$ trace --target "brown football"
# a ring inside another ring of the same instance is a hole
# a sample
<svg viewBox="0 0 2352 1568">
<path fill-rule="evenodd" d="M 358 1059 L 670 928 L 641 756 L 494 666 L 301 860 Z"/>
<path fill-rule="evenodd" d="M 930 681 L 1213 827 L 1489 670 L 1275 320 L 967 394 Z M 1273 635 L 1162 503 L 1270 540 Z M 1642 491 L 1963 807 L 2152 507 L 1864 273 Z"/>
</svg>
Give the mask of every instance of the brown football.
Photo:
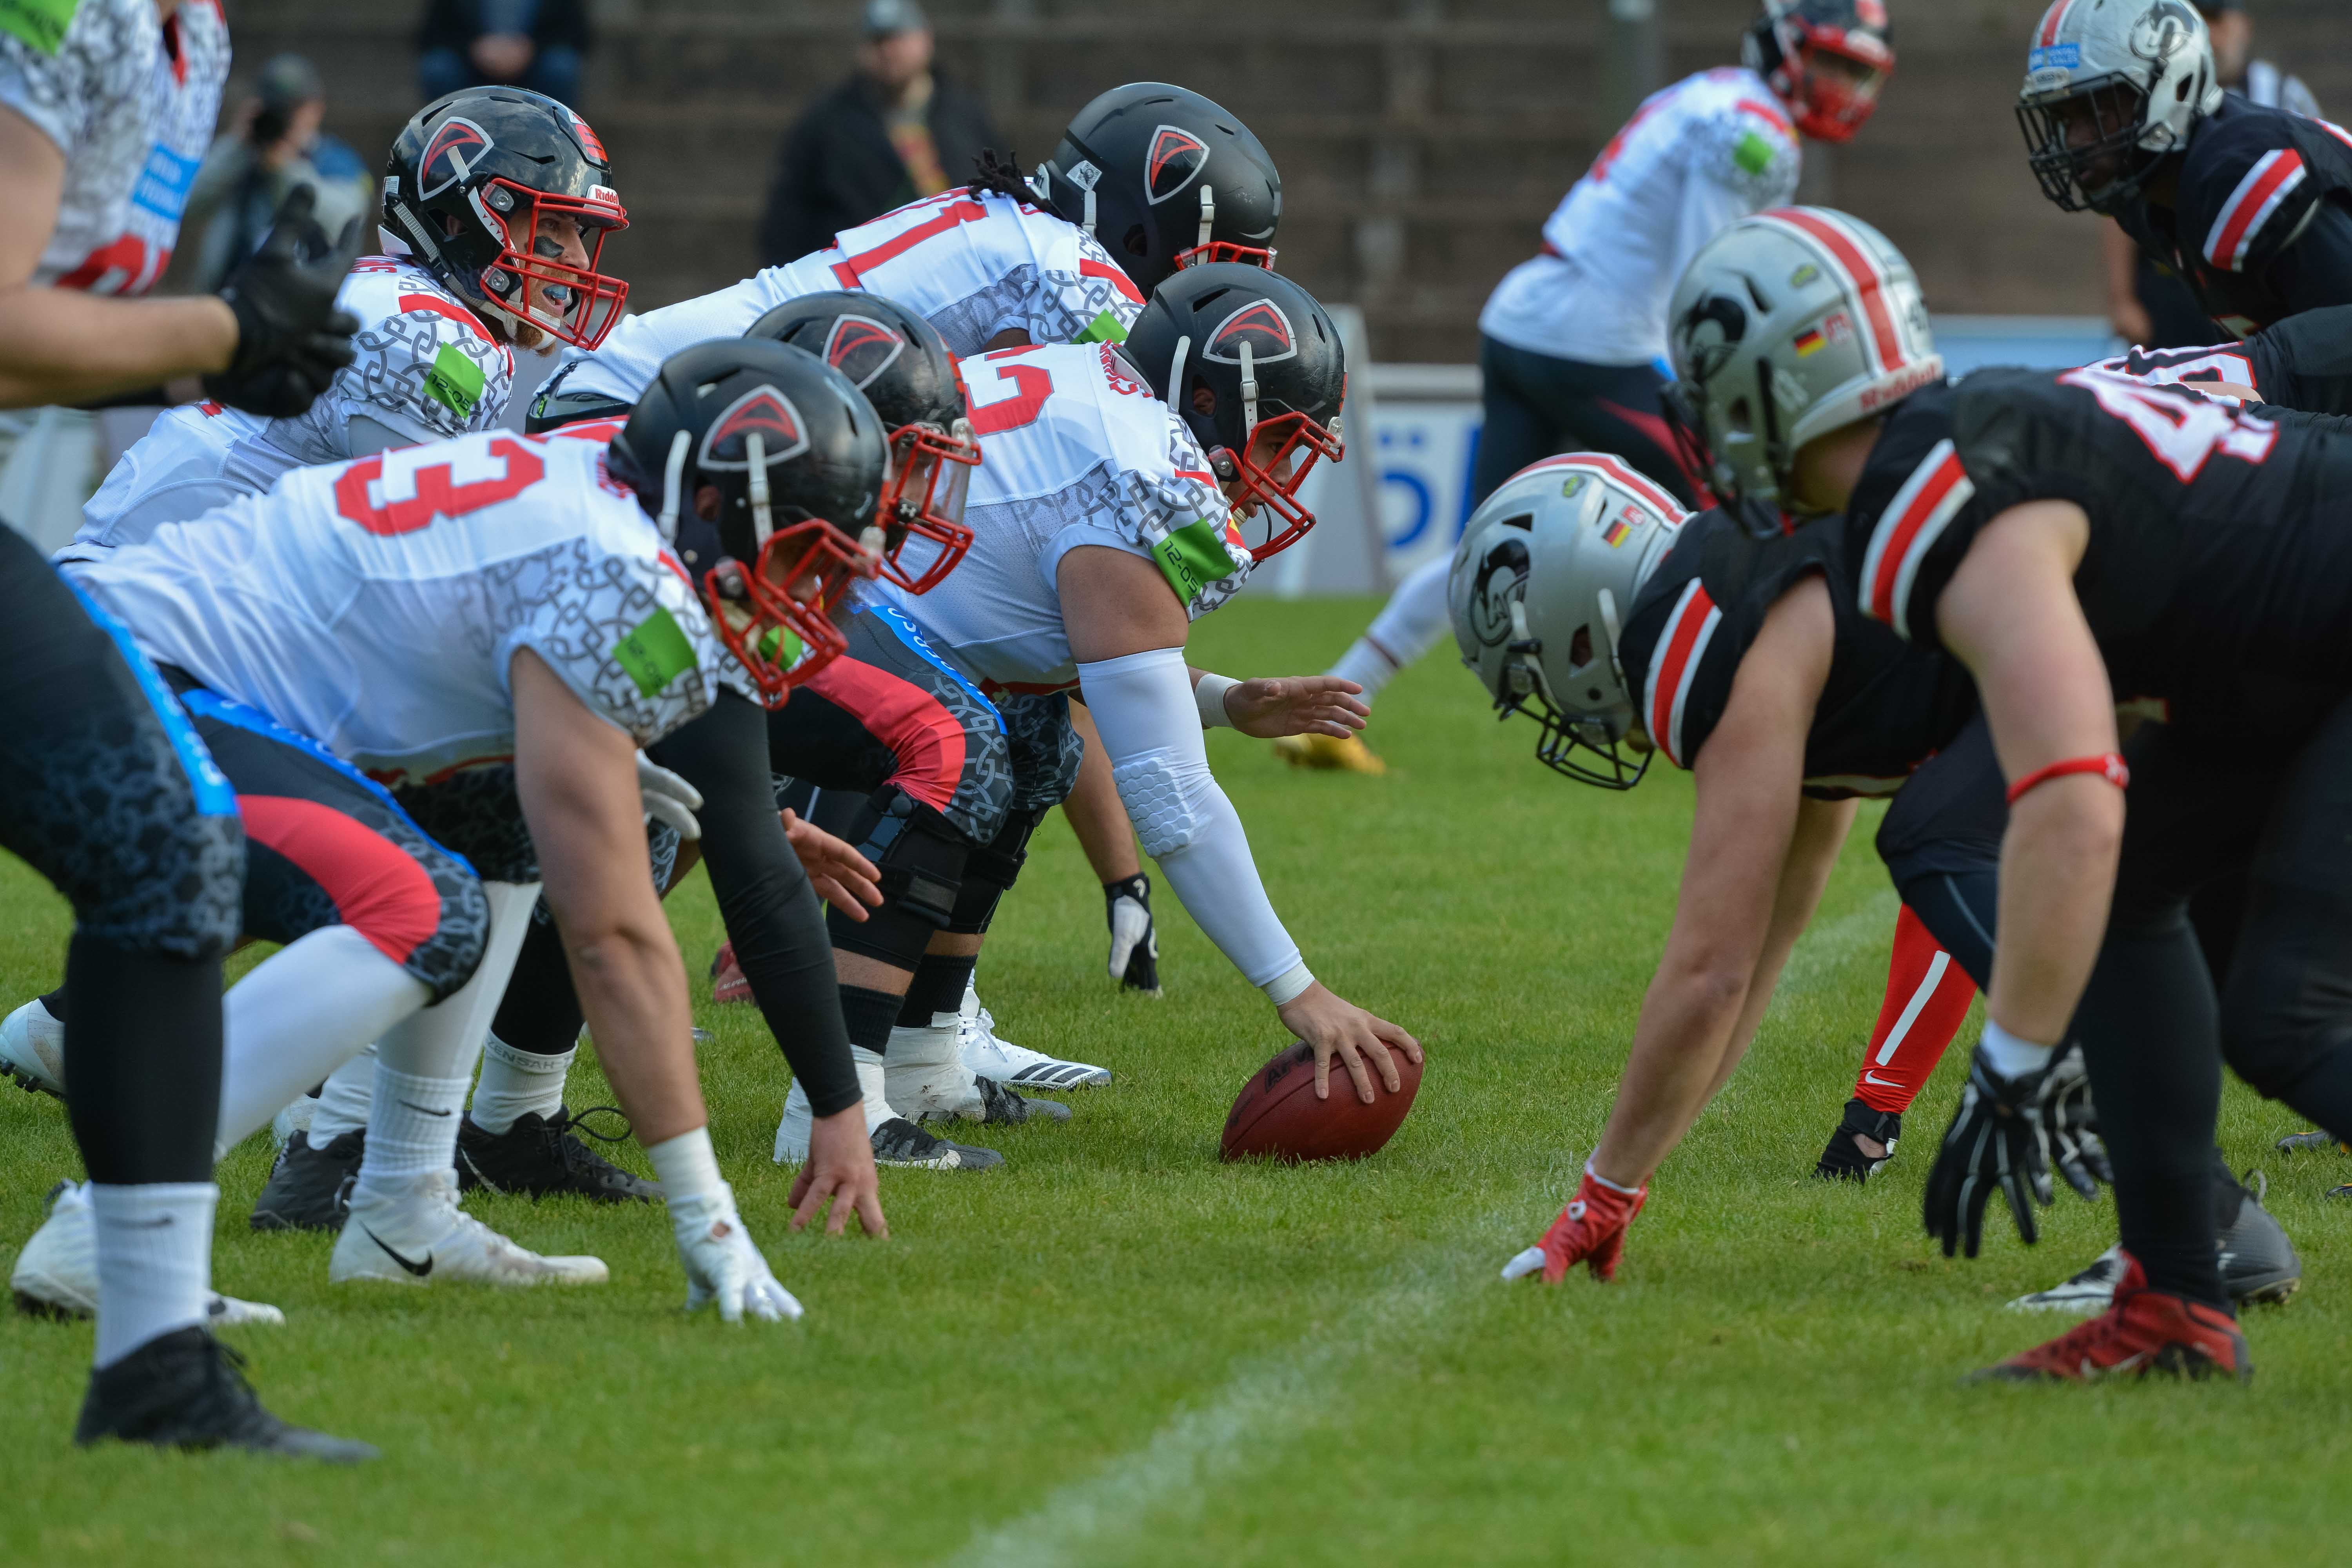
<svg viewBox="0 0 2352 1568">
<path fill-rule="evenodd" d="M 1400 1051 L 1391 1053 L 1400 1071 L 1400 1090 L 1387 1092 L 1376 1070 L 1373 1075 L 1374 1101 L 1367 1106 L 1358 1097 L 1342 1062 L 1333 1059 L 1327 1100 L 1316 1098 L 1313 1049 L 1302 1041 L 1275 1057 L 1245 1083 L 1231 1110 L 1222 1134 L 1222 1156 L 1228 1160 L 1264 1155 L 1284 1162 L 1360 1159 L 1378 1152 L 1390 1140 L 1412 1109 L 1423 1072 Z"/>
</svg>

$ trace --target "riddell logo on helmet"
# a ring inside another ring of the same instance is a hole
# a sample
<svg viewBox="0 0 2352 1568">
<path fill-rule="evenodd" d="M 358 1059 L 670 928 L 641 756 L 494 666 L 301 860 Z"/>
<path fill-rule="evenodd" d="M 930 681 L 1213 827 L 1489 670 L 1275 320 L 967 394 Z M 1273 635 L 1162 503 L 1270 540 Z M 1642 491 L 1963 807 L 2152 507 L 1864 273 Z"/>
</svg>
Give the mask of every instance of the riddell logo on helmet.
<svg viewBox="0 0 2352 1568">
<path fill-rule="evenodd" d="M 863 392 L 905 352 L 905 340 L 888 325 L 859 315 L 843 315 L 832 326 L 824 346 L 824 358 Z"/>
<path fill-rule="evenodd" d="M 1944 379 L 1944 367 L 1939 358 L 1932 360 L 1891 381 L 1865 389 L 1861 395 L 1859 410 L 1864 413 L 1872 412 L 1882 406 L 1900 400 L 1925 386 Z"/>
<path fill-rule="evenodd" d="M 1245 342 L 1250 348 L 1254 364 L 1262 364 L 1296 356 L 1297 338 L 1285 314 L 1271 300 L 1260 300 L 1236 311 L 1217 328 L 1203 351 L 1203 358 L 1222 363 L 1240 363 L 1240 349 Z"/>
<path fill-rule="evenodd" d="M 1146 178 L 1148 201 L 1154 205 L 1179 194 L 1198 178 L 1207 164 L 1209 150 L 1199 138 L 1179 128 L 1162 124 L 1156 129 L 1147 160 Z"/>
<path fill-rule="evenodd" d="M 462 181 L 492 148 L 493 141 L 478 124 L 460 117 L 446 121 L 436 132 L 420 163 L 419 175 L 423 187 L 417 194 L 418 199 L 427 200 Z"/>
<path fill-rule="evenodd" d="M 794 405 L 775 387 L 763 384 L 738 398 L 714 421 L 704 437 L 698 458 L 698 465 L 708 470 L 749 471 L 749 437 L 755 433 L 761 438 L 767 466 L 802 454 L 810 448 L 804 423 Z"/>
</svg>

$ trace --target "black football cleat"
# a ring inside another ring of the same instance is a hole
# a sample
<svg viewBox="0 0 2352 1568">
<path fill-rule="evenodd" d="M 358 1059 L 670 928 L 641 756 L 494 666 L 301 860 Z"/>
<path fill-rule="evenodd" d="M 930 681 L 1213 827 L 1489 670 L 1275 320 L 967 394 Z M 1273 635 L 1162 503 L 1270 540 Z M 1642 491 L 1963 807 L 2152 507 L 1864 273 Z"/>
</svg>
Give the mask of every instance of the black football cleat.
<svg viewBox="0 0 2352 1568">
<path fill-rule="evenodd" d="M 2352 1146 L 2340 1142 L 2328 1132 L 2315 1130 L 2300 1133 L 2287 1135 L 2278 1140 L 2274 1147 L 2282 1153 L 2324 1152 L 2333 1151 L 2341 1153 L 2352 1153 Z"/>
<path fill-rule="evenodd" d="M 308 1130 L 295 1132 L 282 1149 L 263 1193 L 257 1199 L 249 1222 L 255 1231 L 299 1230 L 340 1233 L 347 1215 L 351 1190 L 357 1178 L 363 1155 L 364 1130 L 356 1130 L 339 1135 L 321 1147 L 312 1147 Z"/>
<path fill-rule="evenodd" d="M 280 1457 L 352 1464 L 380 1458 L 374 1447 L 293 1426 L 268 1413 L 243 1375 L 244 1358 L 200 1328 L 191 1327 L 157 1337 L 111 1365 L 93 1371 L 73 1440 L 84 1447 L 109 1439 L 188 1450 L 233 1448 Z"/>
<path fill-rule="evenodd" d="M 651 1202 L 664 1196 L 658 1184 L 635 1175 L 609 1162 L 583 1143 L 575 1131 L 612 1143 L 628 1136 L 625 1120 L 622 1132 L 604 1135 L 585 1125 L 585 1117 L 600 1113 L 622 1114 L 612 1107 L 599 1107 L 575 1116 L 565 1107 L 551 1120 L 534 1112 L 522 1114 L 506 1134 L 490 1133 L 467 1116 L 460 1121 L 456 1155 L 460 1190 L 529 1196 L 534 1200 L 552 1195 L 579 1195 L 599 1203 Z"/>
<path fill-rule="evenodd" d="M 2299 1287 L 2303 1274 L 2301 1260 L 2284 1229 L 2262 1204 L 2268 1185 L 2261 1172 L 2248 1172 L 2247 1181 L 2260 1184 L 2259 1191 L 2233 1180 L 2237 1199 L 2234 1213 L 2219 1226 L 2217 1247 L 2223 1285 L 2234 1303 L 2284 1303 Z"/>
<path fill-rule="evenodd" d="M 1876 1110 L 1857 1098 L 1847 1101 L 1842 1121 L 1816 1164 L 1816 1178 L 1864 1182 L 1885 1165 L 1893 1157 L 1901 1130 L 1901 1115 Z M 1868 1138 L 1883 1146 L 1885 1152 L 1874 1158 L 1865 1153 L 1856 1142 L 1857 1136 Z"/>
<path fill-rule="evenodd" d="M 958 1143 L 939 1137 L 902 1117 L 891 1117 L 874 1129 L 869 1137 L 877 1165 L 922 1169 L 979 1171 L 994 1169 L 1004 1163 L 1003 1155 L 992 1150 Z"/>
</svg>

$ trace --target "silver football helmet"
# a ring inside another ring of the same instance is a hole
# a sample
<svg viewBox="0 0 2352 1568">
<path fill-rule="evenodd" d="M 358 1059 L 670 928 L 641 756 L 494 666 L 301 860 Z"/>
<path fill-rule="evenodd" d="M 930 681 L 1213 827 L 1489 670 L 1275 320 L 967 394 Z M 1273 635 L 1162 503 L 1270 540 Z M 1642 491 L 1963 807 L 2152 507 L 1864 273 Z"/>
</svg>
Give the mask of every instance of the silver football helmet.
<svg viewBox="0 0 2352 1568">
<path fill-rule="evenodd" d="M 1785 531 L 1793 505 L 1787 488 L 1797 451 L 1813 438 L 1887 409 L 1913 392 L 1944 378 L 1927 310 L 1911 267 L 1897 249 L 1872 226 L 1827 208 L 1789 207 L 1743 218 L 1722 230 L 1695 257 L 1675 290 L 1668 314 L 1669 348 L 1677 380 L 1664 389 L 1664 400 L 1687 466 L 1703 476 L 1722 507 L 1759 538 Z"/>
<path fill-rule="evenodd" d="M 2184 147 L 2197 121 L 2219 109 L 2223 99 L 2207 25 L 2197 8 L 2184 0 L 2055 0 L 2036 26 L 2017 112 L 2034 173 L 2048 198 L 2064 211 L 2116 212 L 2137 194 L 2163 157 Z"/>
<path fill-rule="evenodd" d="M 1649 766 L 1646 751 L 1636 760 L 1619 749 L 1634 722 L 1635 706 L 1618 658 L 1620 633 L 1642 584 L 1667 552 L 1685 514 L 1670 493 L 1616 457 L 1585 452 L 1548 458 L 1520 471 L 1494 491 L 1469 519 L 1453 561 L 1447 603 L 1464 664 L 1475 671 L 1502 715 L 1527 711 L 1542 725 L 1536 753 L 1548 765 L 1573 779 L 1617 791 L 1633 788 Z"/>
</svg>

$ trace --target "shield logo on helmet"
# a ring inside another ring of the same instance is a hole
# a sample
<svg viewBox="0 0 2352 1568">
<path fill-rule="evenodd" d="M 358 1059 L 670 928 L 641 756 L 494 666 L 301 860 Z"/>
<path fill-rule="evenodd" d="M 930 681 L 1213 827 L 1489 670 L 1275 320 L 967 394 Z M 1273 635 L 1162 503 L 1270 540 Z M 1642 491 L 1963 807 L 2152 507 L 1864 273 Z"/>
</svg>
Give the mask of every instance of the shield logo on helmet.
<svg viewBox="0 0 2352 1568">
<path fill-rule="evenodd" d="M 824 358 L 863 392 L 905 352 L 905 340 L 892 327 L 871 319 L 855 314 L 839 317 L 829 331 L 824 348 Z"/>
<path fill-rule="evenodd" d="M 1156 128 L 1147 159 L 1146 182 L 1149 203 L 1155 205 L 1179 194 L 1197 179 L 1208 163 L 1209 151 L 1205 143 L 1191 132 L 1165 123 Z"/>
<path fill-rule="evenodd" d="M 1524 595 L 1531 566 L 1531 555 L 1525 542 L 1508 535 L 1491 548 L 1480 563 L 1473 587 L 1472 619 L 1474 632 L 1483 646 L 1498 646 L 1513 636 L 1510 605 Z"/>
<path fill-rule="evenodd" d="M 698 455 L 698 465 L 706 471 L 749 471 L 749 437 L 755 433 L 761 438 L 767 466 L 800 455 L 810 448 L 805 424 L 793 404 L 773 385 L 763 384 L 738 397 L 713 421 L 704 436 Z"/>
<path fill-rule="evenodd" d="M 1240 348 L 1246 342 L 1256 365 L 1296 356 L 1297 336 L 1282 310 L 1272 300 L 1259 300 L 1234 312 L 1214 331 L 1203 351 L 1203 358 L 1222 363 L 1240 363 Z"/>
<path fill-rule="evenodd" d="M 420 199 L 428 199 L 461 182 L 491 149 L 493 142 L 488 132 L 469 120 L 454 116 L 436 129 L 419 164 Z"/>
</svg>

